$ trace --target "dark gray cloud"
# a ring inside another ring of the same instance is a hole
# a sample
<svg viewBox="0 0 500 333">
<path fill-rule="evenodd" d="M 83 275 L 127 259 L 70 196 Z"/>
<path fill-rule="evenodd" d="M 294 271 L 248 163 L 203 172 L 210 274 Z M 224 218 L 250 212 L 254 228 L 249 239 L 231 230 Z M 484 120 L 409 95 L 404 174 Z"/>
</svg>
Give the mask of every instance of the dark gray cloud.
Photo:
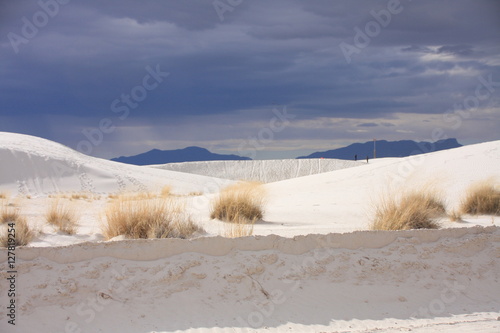
<svg viewBox="0 0 500 333">
<path fill-rule="evenodd" d="M 77 148 L 79 142 L 86 139 L 81 130 L 96 128 L 103 117 L 111 119 L 117 130 L 104 136 L 103 141 L 93 149 L 92 154 L 109 157 L 128 154 L 133 141 L 134 152 L 147 149 L 154 144 L 161 148 L 173 148 L 187 144 L 210 145 L 224 151 L 237 150 L 238 144 L 259 133 L 272 118 L 272 108 L 285 105 L 296 116 L 290 126 L 278 133 L 262 149 L 301 149 L 296 142 L 302 142 L 304 147 L 327 145 L 333 142 L 362 141 L 373 136 L 397 139 L 426 139 L 444 113 L 474 94 L 481 77 L 492 76 L 494 82 L 500 81 L 498 33 L 500 29 L 499 1 L 400 1 L 397 13 L 388 16 L 390 1 L 273 0 L 246 0 L 222 13 L 217 13 L 212 0 L 162 1 L 139 2 L 130 0 L 90 1 L 74 0 L 62 5 L 56 0 L 42 0 L 48 16 L 37 1 L 2 2 L 0 10 L 0 130 L 21 132 L 46 137 Z M 498 135 L 479 130 L 485 122 L 499 125 L 498 86 L 486 100 L 480 100 L 475 112 L 460 124 L 461 131 L 450 127 L 457 122 L 440 124 L 451 134 L 462 134 L 467 142 L 490 140 Z M 159 83 L 147 77 L 158 66 L 160 72 L 169 72 Z M 349 64 L 341 47 L 342 43 L 356 47 Z"/>
</svg>

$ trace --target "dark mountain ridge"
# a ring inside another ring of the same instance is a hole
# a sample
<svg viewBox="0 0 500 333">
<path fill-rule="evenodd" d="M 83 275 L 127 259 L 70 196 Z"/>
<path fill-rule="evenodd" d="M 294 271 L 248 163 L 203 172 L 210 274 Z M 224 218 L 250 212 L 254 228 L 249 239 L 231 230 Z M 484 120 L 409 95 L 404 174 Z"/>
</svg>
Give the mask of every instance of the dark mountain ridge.
<svg viewBox="0 0 500 333">
<path fill-rule="evenodd" d="M 449 139 L 442 140 L 435 142 L 417 142 L 409 140 L 395 141 L 390 141 L 382 140 L 376 141 L 376 158 L 389 157 L 403 157 L 415 155 L 448 149 L 457 148 L 462 146 L 456 139 L 451 138 Z M 357 155 L 358 159 L 373 158 L 374 156 L 374 142 L 372 141 L 362 143 L 355 143 L 346 147 L 320 152 L 316 152 L 306 156 L 297 157 L 298 159 L 313 158 L 317 158 L 354 159 L 355 155 Z"/>
<path fill-rule="evenodd" d="M 204 161 L 223 160 L 252 160 L 249 158 L 236 155 L 231 155 L 215 154 L 204 148 L 193 146 L 182 149 L 172 150 L 161 150 L 155 149 L 141 154 L 125 157 L 126 156 L 110 159 L 113 161 L 136 165 L 145 165 L 162 164 L 184 162 Z"/>
</svg>

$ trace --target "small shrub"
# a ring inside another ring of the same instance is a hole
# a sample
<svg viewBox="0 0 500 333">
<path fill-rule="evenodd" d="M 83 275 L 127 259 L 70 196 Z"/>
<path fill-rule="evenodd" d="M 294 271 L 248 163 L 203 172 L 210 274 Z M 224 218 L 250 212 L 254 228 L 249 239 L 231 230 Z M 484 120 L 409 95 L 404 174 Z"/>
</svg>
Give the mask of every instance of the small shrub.
<svg viewBox="0 0 500 333">
<path fill-rule="evenodd" d="M 172 196 L 172 187 L 167 185 L 165 186 L 161 189 L 160 196 L 164 198 L 169 197 L 171 194 Z"/>
<path fill-rule="evenodd" d="M 70 199 L 73 200 L 89 200 L 89 195 L 87 193 L 83 193 L 81 192 L 79 193 L 75 193 L 71 194 Z"/>
<path fill-rule="evenodd" d="M 108 195 L 108 199 L 113 200 L 117 199 L 119 198 L 119 194 L 111 193 L 109 194 Z"/>
<path fill-rule="evenodd" d="M 78 225 L 78 219 L 77 214 L 73 206 L 61 200 L 56 199 L 52 203 L 49 208 L 46 214 L 46 221 L 50 224 L 54 226 L 57 230 L 67 234 L 72 235 L 76 233 Z"/>
<path fill-rule="evenodd" d="M 0 208 L 0 224 L 2 224 L 10 222 L 14 222 L 20 218 L 20 214 L 18 210 L 14 208 L 4 204 L 2 204 Z"/>
<path fill-rule="evenodd" d="M 484 181 L 473 185 L 467 190 L 464 200 L 462 201 L 460 210 L 464 214 L 481 215 L 479 214 L 492 215 L 500 215 L 500 190 L 496 189 L 495 186 L 488 182 Z"/>
<path fill-rule="evenodd" d="M 443 204 L 436 194 L 429 192 L 412 192 L 404 194 L 398 199 L 393 196 L 386 196 L 376 207 L 374 220 L 371 226 L 372 230 L 398 230 L 421 229 L 435 229 L 439 228 L 439 224 L 434 220 L 439 217 L 445 215 L 445 209 Z"/>
<path fill-rule="evenodd" d="M 8 197 L 7 193 L 5 192 L 0 192 L 0 199 L 7 199 Z"/>
<path fill-rule="evenodd" d="M 29 226 L 25 218 L 19 214 L 17 214 L 15 220 L 9 220 L 7 225 L 0 226 L 0 244 L 2 247 L 6 247 L 14 245 L 17 246 L 24 246 L 29 244 L 33 239 L 36 235 L 36 231 Z M 12 239 L 9 243 L 9 234 L 8 232 L 11 227 L 9 224 L 14 223 L 14 227 L 15 231 L 14 236 L 14 240 L 12 243 Z"/>
<path fill-rule="evenodd" d="M 211 218 L 229 222 L 236 222 L 240 223 L 244 221 L 247 223 L 254 223 L 258 220 L 263 218 L 264 197 L 265 197 L 263 188 L 260 183 L 241 183 L 227 187 L 222 190 L 218 197 L 213 201 L 211 209 Z"/>
<path fill-rule="evenodd" d="M 134 239 L 143 238 L 188 238 L 193 236 L 197 232 L 202 232 L 202 229 L 195 224 L 184 211 L 184 207 L 172 198 L 157 198 L 146 200 L 134 200 L 122 197 L 108 204 L 105 211 L 106 221 L 103 227 L 104 236 L 108 239 L 121 235 Z"/>
<path fill-rule="evenodd" d="M 450 220 L 450 221 L 454 222 L 458 222 L 463 221 L 461 212 L 456 211 L 452 211 L 448 216 Z"/>
<path fill-rule="evenodd" d="M 71 193 L 55 193 L 48 195 L 49 198 L 58 199 L 67 199 L 71 201 L 78 200 L 84 200 L 88 201 L 95 200 L 99 200 L 101 196 L 97 195 L 96 195 L 91 192 L 75 192 Z"/>
<path fill-rule="evenodd" d="M 158 196 L 157 194 L 150 192 L 134 192 L 130 193 L 123 193 L 118 195 L 115 199 L 121 200 L 124 201 L 134 201 L 149 200 L 157 198 Z"/>
</svg>

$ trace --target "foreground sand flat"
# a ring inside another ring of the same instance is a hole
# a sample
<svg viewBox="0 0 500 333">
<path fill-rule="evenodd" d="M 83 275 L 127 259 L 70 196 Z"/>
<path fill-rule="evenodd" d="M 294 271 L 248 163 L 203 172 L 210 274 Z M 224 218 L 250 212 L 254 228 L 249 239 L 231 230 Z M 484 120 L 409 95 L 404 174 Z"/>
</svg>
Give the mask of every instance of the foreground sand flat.
<svg viewBox="0 0 500 333">
<path fill-rule="evenodd" d="M 2 321 L 0 327 L 5 332 L 61 332 L 67 327 L 79 327 L 83 332 L 114 331 L 126 332 L 217 331 L 253 332 L 258 331 L 309 332 L 361 332 L 377 330 L 431 332 L 439 329 L 480 327 L 481 331 L 492 332 L 500 327 L 497 319 L 500 296 L 498 259 L 500 255 L 500 227 L 388 232 L 363 231 L 354 233 L 300 236 L 291 239 L 278 236 L 253 237 L 230 239 L 220 237 L 189 240 L 151 240 L 77 244 L 65 247 L 21 248 L 17 250 L 20 293 L 18 323 L 14 331 Z M 6 290 L 5 272 L 0 282 L 1 290 Z M 2 249 L 2 272 L 6 270 L 5 253 Z M 3 308 L 0 315 L 6 316 Z"/>
</svg>

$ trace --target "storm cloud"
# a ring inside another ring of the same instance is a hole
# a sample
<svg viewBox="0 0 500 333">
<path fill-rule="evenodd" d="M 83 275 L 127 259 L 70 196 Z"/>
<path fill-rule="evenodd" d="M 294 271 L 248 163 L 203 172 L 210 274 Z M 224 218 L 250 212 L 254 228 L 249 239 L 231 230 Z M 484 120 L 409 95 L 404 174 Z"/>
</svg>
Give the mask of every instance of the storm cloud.
<svg viewBox="0 0 500 333">
<path fill-rule="evenodd" d="M 81 151 L 83 140 L 93 145 L 86 153 L 107 158 L 138 153 L 154 148 L 171 149 L 197 144 L 217 152 L 237 153 L 242 144 L 259 136 L 280 109 L 294 116 L 286 127 L 272 133 L 272 139 L 261 140 L 259 158 L 297 156 L 313 150 L 331 149 L 343 144 L 376 138 L 391 140 L 407 139 L 430 140 L 437 127 L 448 137 L 456 137 L 463 144 L 499 139 L 500 117 L 500 4 L 496 1 L 399 1 L 255 0 L 117 1 L 42 0 L 5 2 L 0 5 L 0 130 L 30 134 L 54 140 Z"/>
</svg>

